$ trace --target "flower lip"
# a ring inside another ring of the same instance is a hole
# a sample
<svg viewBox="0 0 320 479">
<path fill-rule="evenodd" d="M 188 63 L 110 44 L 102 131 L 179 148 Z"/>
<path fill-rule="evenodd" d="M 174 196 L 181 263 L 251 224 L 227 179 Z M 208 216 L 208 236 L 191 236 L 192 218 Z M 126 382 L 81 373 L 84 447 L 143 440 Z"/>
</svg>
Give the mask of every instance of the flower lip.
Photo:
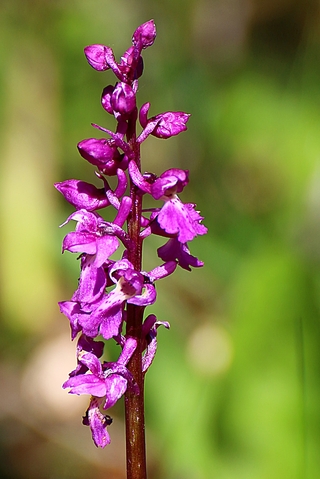
<svg viewBox="0 0 320 479">
<path fill-rule="evenodd" d="M 101 399 L 95 397 L 91 397 L 89 406 L 84 417 L 82 421 L 84 425 L 90 426 L 93 441 L 96 446 L 103 448 L 110 443 L 110 437 L 106 427 L 112 423 L 112 419 L 109 415 L 105 415 L 100 411 Z"/>
</svg>

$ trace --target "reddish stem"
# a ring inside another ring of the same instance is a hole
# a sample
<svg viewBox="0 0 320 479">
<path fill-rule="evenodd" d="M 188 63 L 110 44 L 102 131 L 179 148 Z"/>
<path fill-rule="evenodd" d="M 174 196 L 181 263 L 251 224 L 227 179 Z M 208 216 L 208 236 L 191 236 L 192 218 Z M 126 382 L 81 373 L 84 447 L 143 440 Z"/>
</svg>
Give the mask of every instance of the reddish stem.
<svg viewBox="0 0 320 479">
<path fill-rule="evenodd" d="M 127 322 L 126 337 L 130 336 L 137 339 L 137 347 L 127 367 L 132 374 L 139 387 L 140 394 L 136 395 L 127 390 L 125 397 L 126 446 L 127 465 L 127 479 L 147 479 L 146 464 L 145 438 L 144 401 L 144 376 L 142 372 L 142 357 L 143 345 L 142 330 L 143 312 L 144 308 L 129 304 L 127 306 Z M 132 199 L 132 211 L 128 220 L 128 232 L 135 245 L 134 249 L 128 253 L 128 258 L 131 262 L 137 271 L 141 271 L 142 261 L 142 242 L 140 236 L 140 221 L 142 210 L 142 197 L 136 187 L 131 182 L 130 189 L 130 195 Z M 135 154 L 135 161 L 140 169 L 140 145 L 136 143 L 136 116 L 134 116 L 128 121 L 127 140 Z"/>
</svg>

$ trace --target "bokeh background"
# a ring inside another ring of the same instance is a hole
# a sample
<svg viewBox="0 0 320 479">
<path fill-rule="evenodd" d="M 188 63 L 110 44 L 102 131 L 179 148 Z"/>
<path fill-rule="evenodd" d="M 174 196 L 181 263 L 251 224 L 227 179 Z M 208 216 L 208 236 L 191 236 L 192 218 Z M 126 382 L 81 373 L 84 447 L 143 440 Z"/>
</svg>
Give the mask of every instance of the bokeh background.
<svg viewBox="0 0 320 479">
<path fill-rule="evenodd" d="M 172 167 L 190 169 L 191 182 L 181 198 L 186 202 L 197 202 L 210 233 L 192 242 L 191 251 L 205 261 L 205 267 L 189 273 L 183 269 L 158 285 L 158 302 L 151 309 L 162 320 L 171 321 L 171 331 L 159 330 L 159 350 L 146 382 L 146 411 L 149 478 L 156 479 L 317 479 L 320 473 L 320 35 L 319 0 L 0 0 L 0 128 L 1 149 L 0 172 L 1 283 L 0 396 L 0 477 L 7 479 L 42 479 L 125 478 L 123 404 L 110 411 L 115 420 L 110 429 L 112 444 L 101 452 L 92 444 L 89 429 L 80 424 L 87 402 L 85 397 L 72 397 L 60 388 L 75 363 L 75 344 L 71 344 L 68 321 L 58 312 L 57 300 L 69 299 L 76 286 L 79 266 L 75 255 L 60 253 L 61 241 L 68 228 L 57 228 L 72 210 L 51 184 L 72 177 L 95 183 L 93 169 L 77 154 L 76 142 L 95 135 L 91 121 L 111 128 L 115 125 L 99 104 L 102 88 L 115 80 L 110 72 L 99 73 L 87 66 L 82 47 L 96 42 L 113 46 L 117 59 L 129 45 L 135 27 L 153 17 L 159 30 L 155 45 L 144 52 L 145 71 L 140 81 L 139 102 L 151 101 L 151 114 L 167 110 L 183 110 L 192 113 L 187 132 L 169 140 L 149 139 L 142 147 L 144 169 L 158 173 Z M 145 247 L 145 266 L 156 265 L 155 249 L 162 241 L 152 239 Z"/>
</svg>

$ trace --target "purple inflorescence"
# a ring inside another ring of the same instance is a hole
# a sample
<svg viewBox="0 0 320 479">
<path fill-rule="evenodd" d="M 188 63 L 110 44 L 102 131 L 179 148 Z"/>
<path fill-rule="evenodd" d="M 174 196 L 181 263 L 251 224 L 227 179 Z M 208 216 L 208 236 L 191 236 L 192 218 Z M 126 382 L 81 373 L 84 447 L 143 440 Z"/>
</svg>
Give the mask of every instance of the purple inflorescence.
<svg viewBox="0 0 320 479">
<path fill-rule="evenodd" d="M 117 80 L 115 84 L 106 86 L 102 93 L 101 102 L 104 109 L 116 119 L 115 133 L 94 124 L 97 129 L 108 134 L 109 138 L 91 138 L 81 141 L 78 145 L 79 154 L 97 169 L 96 175 L 101 182 L 101 188 L 80 180 L 72 179 L 56 183 L 55 187 L 76 210 L 68 218 L 64 224 L 72 220 L 76 223 L 75 230 L 65 236 L 62 249 L 80 254 L 80 273 L 78 287 L 71 299 L 59 303 L 61 312 L 69 319 L 72 340 L 78 336 L 77 355 L 77 367 L 69 374 L 69 378 L 63 385 L 72 394 L 87 394 L 91 396 L 88 409 L 83 419 L 83 424 L 90 426 L 94 442 L 99 448 L 111 443 L 107 428 L 113 420 L 106 413 L 127 390 L 139 395 L 139 387 L 127 366 L 137 347 L 137 339 L 123 332 L 127 317 L 127 304 L 142 308 L 154 303 L 156 299 L 155 281 L 173 273 L 177 266 L 190 271 L 192 267 L 202 267 L 204 262 L 191 255 L 187 244 L 198 235 L 204 235 L 207 231 L 194 204 L 182 202 L 178 196 L 189 183 L 189 171 L 173 168 L 158 175 L 141 173 L 139 147 L 150 135 L 166 139 L 186 130 L 189 113 L 168 111 L 148 118 L 150 103 L 145 103 L 138 112 L 136 97 L 139 77 L 143 74 L 142 50 L 153 45 L 156 35 L 155 23 L 151 19 L 137 28 L 132 37 L 132 46 L 126 50 L 118 64 L 111 48 L 104 45 L 90 45 L 84 49 L 88 63 L 97 71 L 112 70 Z M 158 256 L 164 263 L 147 272 L 136 268 L 129 260 L 137 241 L 125 227 L 133 211 L 132 187 L 140 198 L 147 195 L 155 201 L 155 207 L 140 213 L 138 238 L 141 243 L 152 234 L 164 237 L 166 242 L 157 251 Z M 168 328 L 170 323 L 159 321 L 152 313 L 142 323 L 142 372 L 146 372 L 153 361 L 157 346 L 157 330 L 160 324 Z M 105 340 L 114 339 L 121 349 L 118 359 L 114 362 L 101 361 Z M 113 221 L 107 221 L 96 212 L 106 207 L 113 211 Z M 139 135 L 132 134 L 132 124 L 135 130 L 138 118 L 142 129 Z M 106 177 L 116 177 L 116 186 L 112 190 Z M 112 255 L 121 247 L 121 259 L 115 260 Z M 131 184 L 130 195 L 127 189 Z"/>
</svg>

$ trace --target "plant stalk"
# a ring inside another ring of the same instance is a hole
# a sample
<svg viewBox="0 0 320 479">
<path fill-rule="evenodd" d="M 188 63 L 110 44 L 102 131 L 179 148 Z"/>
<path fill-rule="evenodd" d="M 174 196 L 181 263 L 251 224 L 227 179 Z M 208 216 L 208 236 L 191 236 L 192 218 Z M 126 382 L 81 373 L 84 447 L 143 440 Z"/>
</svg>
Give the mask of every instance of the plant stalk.
<svg viewBox="0 0 320 479">
<path fill-rule="evenodd" d="M 127 479 L 147 479 L 146 462 L 145 433 L 144 404 L 144 375 L 142 371 L 142 359 L 143 345 L 142 330 L 143 314 L 144 308 L 131 304 L 127 304 L 127 321 L 126 336 L 134 337 L 137 341 L 137 347 L 127 366 L 138 385 L 141 394 L 136 395 L 129 391 L 126 392 L 125 397 L 126 447 L 127 469 Z M 132 201 L 132 211 L 128 220 L 128 233 L 134 244 L 134 249 L 128 253 L 128 259 L 133 265 L 136 271 L 141 271 L 142 261 L 142 242 L 140 236 L 140 220 L 142 212 L 142 198 L 134 184 L 130 184 L 130 194 Z M 135 161 L 140 169 L 140 145 L 136 143 L 136 117 L 128 121 L 127 140 L 135 154 Z"/>
</svg>

